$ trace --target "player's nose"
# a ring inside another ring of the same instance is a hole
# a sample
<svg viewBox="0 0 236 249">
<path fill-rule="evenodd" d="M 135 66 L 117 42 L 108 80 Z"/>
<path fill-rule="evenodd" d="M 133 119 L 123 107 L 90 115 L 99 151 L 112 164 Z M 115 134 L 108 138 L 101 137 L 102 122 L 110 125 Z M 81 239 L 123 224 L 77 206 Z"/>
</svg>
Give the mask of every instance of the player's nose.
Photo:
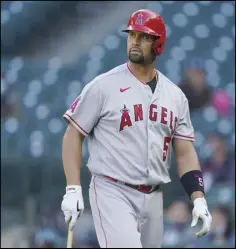
<svg viewBox="0 0 236 249">
<path fill-rule="evenodd" d="M 141 38 L 138 34 L 137 36 L 133 37 L 132 41 L 132 45 L 135 46 L 139 46 L 141 41 Z"/>
<path fill-rule="evenodd" d="M 133 43 L 133 47 L 138 47 L 140 44 L 141 38 L 140 40 L 137 36 L 136 38 L 134 38 L 132 45 Z"/>
<path fill-rule="evenodd" d="M 131 48 L 133 49 L 137 49 L 140 50 L 140 40 L 136 39 L 132 42 L 132 44 Z"/>
</svg>

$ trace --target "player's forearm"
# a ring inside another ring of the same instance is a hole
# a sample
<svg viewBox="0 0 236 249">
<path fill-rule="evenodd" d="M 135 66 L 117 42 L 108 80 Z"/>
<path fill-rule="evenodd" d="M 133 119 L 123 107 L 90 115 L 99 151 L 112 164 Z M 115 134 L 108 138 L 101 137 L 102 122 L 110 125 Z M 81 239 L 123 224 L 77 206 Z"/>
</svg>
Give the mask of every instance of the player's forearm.
<svg viewBox="0 0 236 249">
<path fill-rule="evenodd" d="M 195 150 L 193 146 L 187 146 L 186 145 L 185 150 L 181 151 L 181 153 L 176 153 L 176 161 L 179 177 L 183 177 L 182 176 L 189 171 L 196 170 L 201 170 L 199 162 L 198 157 Z"/>
<path fill-rule="evenodd" d="M 197 154 L 191 142 L 188 143 L 183 144 L 185 145 L 178 146 L 178 147 L 176 150 L 176 161 L 178 174 L 180 178 L 190 171 L 194 172 L 195 171 L 201 171 L 201 169 Z M 195 200 L 197 198 L 205 196 L 203 195 L 205 194 L 201 191 L 195 191 L 191 194 L 190 198 L 191 200 Z"/>
<path fill-rule="evenodd" d="M 82 160 L 82 140 L 79 133 L 73 126 L 69 125 L 65 134 L 63 138 L 62 149 L 62 156 L 63 166 L 66 178 L 67 185 L 81 185 L 80 179 L 80 175 Z"/>
</svg>

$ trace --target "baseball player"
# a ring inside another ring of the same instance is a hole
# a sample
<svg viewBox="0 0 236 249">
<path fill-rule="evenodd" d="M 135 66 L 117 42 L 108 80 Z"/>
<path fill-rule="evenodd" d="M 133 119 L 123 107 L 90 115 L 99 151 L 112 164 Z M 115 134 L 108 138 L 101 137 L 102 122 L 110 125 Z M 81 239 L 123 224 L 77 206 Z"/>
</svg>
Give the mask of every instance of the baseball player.
<svg viewBox="0 0 236 249">
<path fill-rule="evenodd" d="M 196 226 L 198 219 L 202 220 L 202 228 L 196 233 L 198 237 L 205 235 L 209 231 L 212 219 L 204 195 L 204 186 L 199 161 L 192 143 L 194 139 L 194 131 L 190 119 L 188 101 L 182 91 L 164 75 L 154 67 L 156 58 L 162 54 L 166 38 L 166 31 L 164 21 L 160 15 L 152 11 L 143 9 L 132 14 L 124 31 L 128 33 L 127 48 L 128 62 L 100 75 L 85 86 L 81 93 L 63 116 L 68 123 L 68 127 L 63 138 L 62 155 L 63 165 L 67 183 L 66 190 L 61 206 L 66 222 L 71 224 L 72 230 L 77 219 L 83 213 L 84 207 L 80 175 L 82 156 L 82 144 L 85 137 L 87 137 L 89 153 L 88 167 L 92 175 L 89 191 L 90 204 L 98 240 L 101 248 L 124 248 L 161 247 L 163 236 L 163 199 L 161 185 L 171 181 L 168 171 L 171 163 L 171 152 L 173 147 L 175 154 L 180 181 L 193 204 L 193 218 L 191 226 Z"/>
</svg>

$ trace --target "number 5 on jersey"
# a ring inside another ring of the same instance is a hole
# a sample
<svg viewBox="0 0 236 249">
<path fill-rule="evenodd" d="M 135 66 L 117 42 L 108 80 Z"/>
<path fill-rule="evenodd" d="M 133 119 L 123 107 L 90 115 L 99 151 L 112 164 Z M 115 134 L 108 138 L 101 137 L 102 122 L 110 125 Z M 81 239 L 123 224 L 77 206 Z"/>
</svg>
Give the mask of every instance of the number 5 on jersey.
<svg viewBox="0 0 236 249">
<path fill-rule="evenodd" d="M 164 137 L 164 141 L 163 152 L 163 161 L 166 161 L 168 151 L 170 142 L 171 142 L 171 138 L 169 137 Z"/>
</svg>

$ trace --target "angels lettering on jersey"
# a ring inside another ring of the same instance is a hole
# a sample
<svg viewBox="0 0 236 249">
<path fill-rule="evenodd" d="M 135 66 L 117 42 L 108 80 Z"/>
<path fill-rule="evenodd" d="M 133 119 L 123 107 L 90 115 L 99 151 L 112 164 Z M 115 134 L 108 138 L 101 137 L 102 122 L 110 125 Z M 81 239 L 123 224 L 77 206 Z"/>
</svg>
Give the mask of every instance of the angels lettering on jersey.
<svg viewBox="0 0 236 249">
<path fill-rule="evenodd" d="M 151 104 L 149 108 L 149 112 L 148 116 L 151 121 L 156 121 L 164 125 L 168 126 L 171 132 L 171 136 L 173 136 L 174 135 L 178 120 L 177 116 L 174 116 L 173 111 L 169 110 L 165 107 L 161 107 L 161 110 L 160 115 L 157 111 L 157 105 L 155 104 Z M 131 127 L 133 124 L 131 120 L 130 114 L 130 110 L 124 104 L 124 108 L 120 110 L 121 112 L 120 128 L 119 131 L 123 131 L 125 127 Z M 141 104 L 134 104 L 133 107 L 134 118 L 134 122 L 143 121 L 143 105 Z"/>
</svg>

